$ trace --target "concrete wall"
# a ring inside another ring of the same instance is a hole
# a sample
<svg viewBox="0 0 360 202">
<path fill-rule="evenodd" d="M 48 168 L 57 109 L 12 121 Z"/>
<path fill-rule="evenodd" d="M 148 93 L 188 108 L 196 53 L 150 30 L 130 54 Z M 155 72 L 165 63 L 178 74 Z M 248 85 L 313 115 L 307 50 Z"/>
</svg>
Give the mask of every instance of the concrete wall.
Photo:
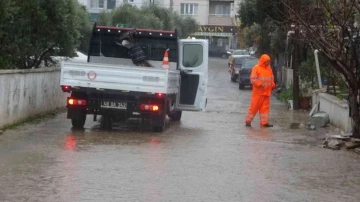
<svg viewBox="0 0 360 202">
<path fill-rule="evenodd" d="M 66 106 L 66 97 L 70 95 L 70 94 L 62 92 L 60 85 L 60 68 L 53 68 L 49 69 L 25 70 L 0 70 L 0 128 L 6 125 L 12 124 L 35 115 L 53 110 L 57 108 Z"/>
<path fill-rule="evenodd" d="M 112 8 L 108 7 L 108 0 L 105 0 L 104 3 L 104 7 L 102 8 L 92 8 L 91 5 L 91 0 L 78 0 L 79 3 L 86 6 L 89 12 L 92 13 L 99 13 L 105 10 L 112 10 Z M 127 4 L 128 3 L 136 6 L 139 8 L 140 8 L 145 5 L 149 5 L 150 1 L 151 0 L 131 0 L 133 1 L 128 0 Z M 115 3 L 115 7 L 118 7 L 124 3 L 124 0 L 118 1 L 120 0 L 116 0 Z"/>
<path fill-rule="evenodd" d="M 319 111 L 323 111 L 329 114 L 331 124 L 335 126 L 344 130 L 344 132 L 349 132 L 351 131 L 352 121 L 350 117 L 349 116 L 349 108 L 347 102 L 343 101 L 339 99 L 335 96 L 325 93 L 318 92 L 314 92 L 312 98 L 312 107 L 313 105 L 314 107 L 318 100 L 320 103 Z"/>
<path fill-rule="evenodd" d="M 283 87 L 289 88 L 293 81 L 293 69 L 286 68 L 282 68 L 281 77 L 281 83 L 285 86 Z M 279 74 L 278 76 L 280 76 Z"/>
</svg>

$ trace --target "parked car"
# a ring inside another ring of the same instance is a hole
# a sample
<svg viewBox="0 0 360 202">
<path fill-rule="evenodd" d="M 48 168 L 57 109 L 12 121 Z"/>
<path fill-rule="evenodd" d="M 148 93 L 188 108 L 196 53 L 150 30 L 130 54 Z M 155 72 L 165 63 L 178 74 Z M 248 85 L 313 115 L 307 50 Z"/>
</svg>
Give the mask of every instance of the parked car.
<svg viewBox="0 0 360 202">
<path fill-rule="evenodd" d="M 248 50 L 242 49 L 238 49 L 240 50 L 236 50 L 232 52 L 232 55 L 235 56 L 250 56 L 250 52 Z"/>
<path fill-rule="evenodd" d="M 209 46 L 209 56 L 212 57 L 220 57 L 224 59 L 228 58 L 230 56 L 231 52 L 226 50 L 224 47 L 211 44 Z"/>
<path fill-rule="evenodd" d="M 258 59 L 257 58 L 253 58 L 245 61 L 239 71 L 239 77 L 238 75 L 239 81 L 239 89 L 244 89 L 246 85 L 247 86 L 251 86 L 250 77 L 251 71 L 254 66 L 258 63 Z"/>
<path fill-rule="evenodd" d="M 230 66 L 232 63 L 235 57 L 249 57 L 251 56 L 249 51 L 242 49 L 237 49 L 239 50 L 235 50 L 231 52 L 231 54 L 228 58 L 228 63 L 230 69 Z"/>
<path fill-rule="evenodd" d="M 246 61 L 250 59 L 255 59 L 255 57 L 247 56 L 245 57 L 235 57 L 231 64 L 229 69 L 231 81 L 236 82 L 238 80 L 239 76 L 239 71 L 242 66 L 245 62 Z"/>
</svg>

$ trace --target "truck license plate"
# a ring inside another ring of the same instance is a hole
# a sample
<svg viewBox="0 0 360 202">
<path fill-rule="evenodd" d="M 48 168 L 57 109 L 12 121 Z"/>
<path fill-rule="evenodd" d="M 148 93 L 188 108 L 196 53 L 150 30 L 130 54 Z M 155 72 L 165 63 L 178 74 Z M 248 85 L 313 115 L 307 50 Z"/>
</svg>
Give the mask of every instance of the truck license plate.
<svg viewBox="0 0 360 202">
<path fill-rule="evenodd" d="M 101 104 L 101 108 L 105 108 L 120 109 L 127 109 L 127 103 L 116 102 L 106 101 L 102 101 Z"/>
</svg>

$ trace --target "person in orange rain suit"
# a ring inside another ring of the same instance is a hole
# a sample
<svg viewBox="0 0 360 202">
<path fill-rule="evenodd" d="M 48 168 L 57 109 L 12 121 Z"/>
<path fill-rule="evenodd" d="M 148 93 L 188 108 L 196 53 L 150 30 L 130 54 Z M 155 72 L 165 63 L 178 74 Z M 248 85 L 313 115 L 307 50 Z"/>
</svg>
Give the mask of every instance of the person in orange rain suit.
<svg viewBox="0 0 360 202">
<path fill-rule="evenodd" d="M 257 65 L 254 66 L 251 72 L 250 78 L 252 86 L 253 86 L 252 93 L 251 103 L 249 107 L 245 122 L 247 127 L 251 127 L 251 123 L 259 110 L 260 113 L 260 122 L 261 126 L 266 127 L 273 127 L 273 125 L 269 124 L 269 114 L 270 98 L 272 90 L 275 88 L 274 77 L 272 70 L 270 66 L 271 59 L 269 55 L 263 54 L 260 58 Z"/>
</svg>

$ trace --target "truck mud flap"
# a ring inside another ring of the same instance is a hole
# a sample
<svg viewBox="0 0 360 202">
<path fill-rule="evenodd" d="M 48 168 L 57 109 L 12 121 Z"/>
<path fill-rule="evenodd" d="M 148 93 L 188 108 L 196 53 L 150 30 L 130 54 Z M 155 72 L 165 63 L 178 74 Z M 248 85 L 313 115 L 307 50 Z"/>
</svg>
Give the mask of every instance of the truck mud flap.
<svg viewBox="0 0 360 202">
<path fill-rule="evenodd" d="M 85 112 L 86 114 L 86 110 L 81 108 L 68 108 L 67 111 L 67 118 L 70 119 L 76 117 L 78 117 L 84 114 Z"/>
</svg>

